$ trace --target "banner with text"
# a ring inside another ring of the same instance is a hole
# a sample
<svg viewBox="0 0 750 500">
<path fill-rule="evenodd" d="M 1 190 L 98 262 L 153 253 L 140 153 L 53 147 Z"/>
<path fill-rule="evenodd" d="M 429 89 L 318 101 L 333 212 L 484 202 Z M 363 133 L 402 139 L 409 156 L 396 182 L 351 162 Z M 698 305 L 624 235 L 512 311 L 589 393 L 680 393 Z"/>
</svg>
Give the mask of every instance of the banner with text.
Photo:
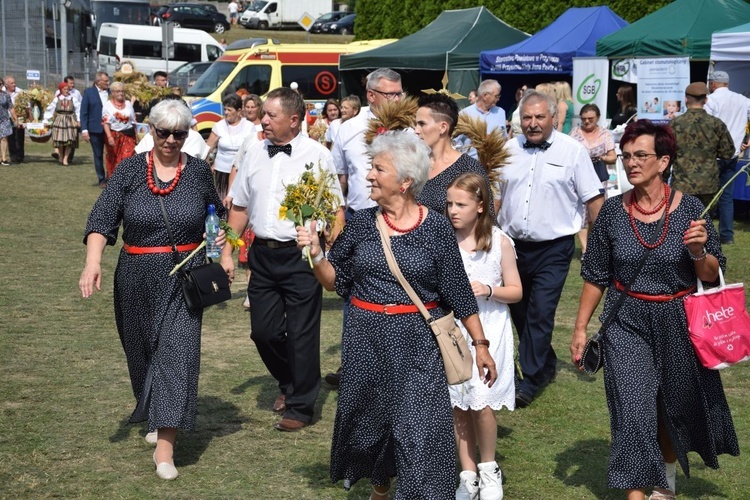
<svg viewBox="0 0 750 500">
<path fill-rule="evenodd" d="M 583 105 L 588 104 L 595 104 L 599 107 L 601 114 L 600 126 L 604 126 L 607 109 L 607 103 L 609 68 L 608 58 L 573 58 L 573 98 L 575 114 L 574 115 L 573 126 L 580 124 L 580 110 Z"/>
<path fill-rule="evenodd" d="M 688 57 L 658 58 L 638 59 L 638 93 L 637 97 L 638 119 L 648 119 L 664 125 L 685 111 L 684 96 L 685 89 L 690 82 L 690 69 Z"/>
</svg>

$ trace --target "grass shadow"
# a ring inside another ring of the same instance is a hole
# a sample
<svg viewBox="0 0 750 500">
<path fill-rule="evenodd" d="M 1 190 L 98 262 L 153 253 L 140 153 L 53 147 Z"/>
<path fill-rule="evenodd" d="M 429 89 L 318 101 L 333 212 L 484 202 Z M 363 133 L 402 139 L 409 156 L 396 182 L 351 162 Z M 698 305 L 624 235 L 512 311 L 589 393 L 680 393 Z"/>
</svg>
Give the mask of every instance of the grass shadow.
<svg viewBox="0 0 750 500">
<path fill-rule="evenodd" d="M 266 410 L 270 409 L 279 393 L 278 385 L 275 379 L 269 375 L 261 375 L 248 378 L 246 381 L 230 389 L 230 394 L 240 395 L 246 393 L 250 388 L 258 386 L 259 390 L 256 401 L 256 408 Z"/>
<path fill-rule="evenodd" d="M 214 438 L 226 436 L 240 431 L 243 425 L 249 421 L 247 417 L 242 415 L 239 407 L 215 396 L 200 396 L 198 400 L 198 426 L 195 432 L 178 434 L 178 442 L 175 448 L 174 462 L 178 466 L 191 465 L 197 463 Z"/>
<path fill-rule="evenodd" d="M 322 300 L 322 311 L 342 311 L 344 302 L 342 298 L 338 296 L 324 296 Z"/>
<path fill-rule="evenodd" d="M 607 470 L 609 451 L 609 441 L 604 439 L 590 439 L 588 440 L 579 440 L 556 456 L 557 465 L 554 472 L 554 476 L 567 486 L 586 487 L 597 499 L 618 498 L 623 495 L 606 487 Z"/>
</svg>

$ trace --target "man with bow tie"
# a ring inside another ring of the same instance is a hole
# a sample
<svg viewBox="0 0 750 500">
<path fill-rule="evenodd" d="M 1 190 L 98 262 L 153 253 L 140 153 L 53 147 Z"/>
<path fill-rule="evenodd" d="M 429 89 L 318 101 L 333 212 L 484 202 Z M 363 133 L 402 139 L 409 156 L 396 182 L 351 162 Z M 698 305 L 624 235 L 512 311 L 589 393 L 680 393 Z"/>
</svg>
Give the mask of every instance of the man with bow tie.
<svg viewBox="0 0 750 500">
<path fill-rule="evenodd" d="M 305 114 L 305 103 L 300 94 L 288 88 L 279 88 L 268 93 L 261 122 L 266 139 L 251 146 L 245 155 L 231 189 L 232 203 L 228 223 L 240 235 L 248 223 L 256 236 L 248 255 L 251 276 L 248 288 L 250 307 L 251 336 L 266 367 L 277 381 L 280 392 L 271 409 L 284 416 L 274 427 L 281 431 L 294 432 L 310 424 L 320 384 L 320 329 L 322 290 L 310 267 L 297 248 L 295 226 L 289 219 L 279 219 L 279 210 L 285 195 L 285 186 L 298 182 L 307 164 L 313 163 L 315 170 L 319 166 L 335 177 L 336 172 L 330 152 L 324 146 L 300 133 Z M 231 246 L 227 245 L 223 251 L 221 262 L 232 280 L 234 272 Z M 334 192 L 343 200 L 339 187 L 335 185 Z M 338 215 L 343 227 L 343 207 Z"/>
<path fill-rule="evenodd" d="M 581 228 L 584 209 L 588 210 L 590 222 L 595 220 L 603 202 L 603 190 L 587 151 L 578 141 L 554 130 L 557 103 L 538 92 L 529 90 L 520 101 L 522 135 L 509 140 L 506 146 L 510 155 L 509 164 L 502 169 L 503 182 L 500 186 L 501 208 L 498 214 L 499 225 L 515 242 L 518 268 L 523 284 L 523 298 L 518 304 L 510 304 L 511 316 L 519 338 L 519 361 L 523 377 L 516 385 L 516 407 L 522 408 L 531 404 L 539 390 L 554 380 L 556 373 L 556 356 L 551 344 L 555 314 L 575 248 L 574 236 Z"/>
</svg>

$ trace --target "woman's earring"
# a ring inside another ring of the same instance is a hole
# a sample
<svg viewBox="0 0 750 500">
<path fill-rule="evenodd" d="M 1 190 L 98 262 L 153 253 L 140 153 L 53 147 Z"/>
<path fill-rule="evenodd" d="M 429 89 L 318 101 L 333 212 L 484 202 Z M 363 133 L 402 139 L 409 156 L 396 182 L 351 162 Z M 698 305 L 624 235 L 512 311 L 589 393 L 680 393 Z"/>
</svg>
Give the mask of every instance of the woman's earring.
<svg viewBox="0 0 750 500">
<path fill-rule="evenodd" d="M 402 187 L 399 188 L 401 189 L 399 189 L 402 194 L 405 193 L 406 189 L 403 185 Z"/>
</svg>

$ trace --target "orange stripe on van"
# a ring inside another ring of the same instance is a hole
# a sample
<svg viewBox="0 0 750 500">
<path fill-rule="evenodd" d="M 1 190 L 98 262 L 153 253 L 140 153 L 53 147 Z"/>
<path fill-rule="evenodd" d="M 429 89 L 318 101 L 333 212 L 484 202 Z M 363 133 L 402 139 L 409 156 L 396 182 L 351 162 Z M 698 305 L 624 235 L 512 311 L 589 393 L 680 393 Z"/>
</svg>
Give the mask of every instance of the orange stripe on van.
<svg viewBox="0 0 750 500">
<path fill-rule="evenodd" d="M 218 61 L 237 61 L 245 54 L 232 55 L 228 55 L 224 54 L 218 58 Z"/>
<path fill-rule="evenodd" d="M 288 53 L 278 52 L 277 54 L 278 58 L 282 63 L 291 64 L 327 64 L 338 65 L 340 53 Z"/>
</svg>

